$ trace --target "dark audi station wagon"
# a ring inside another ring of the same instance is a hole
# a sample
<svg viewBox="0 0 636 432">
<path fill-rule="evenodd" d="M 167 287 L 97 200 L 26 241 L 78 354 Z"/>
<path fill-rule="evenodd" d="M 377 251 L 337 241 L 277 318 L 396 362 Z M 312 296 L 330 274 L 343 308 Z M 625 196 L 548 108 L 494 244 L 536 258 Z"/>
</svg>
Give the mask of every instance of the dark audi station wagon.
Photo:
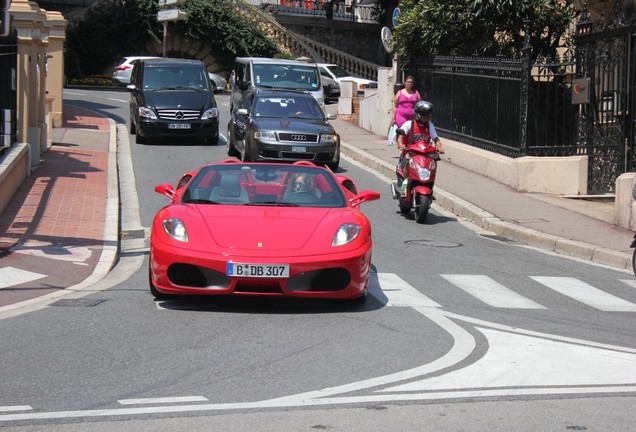
<svg viewBox="0 0 636 432">
<path fill-rule="evenodd" d="M 326 115 L 312 95 L 301 91 L 255 89 L 246 93 L 234 108 L 228 126 L 228 155 L 240 157 L 244 161 L 273 161 L 292 162 L 304 160 L 327 166 L 334 171 L 338 168 L 340 160 L 340 138 L 328 121 L 336 116 L 332 114 Z"/>
<path fill-rule="evenodd" d="M 127 86 L 131 95 L 130 110 L 130 133 L 136 135 L 136 143 L 144 143 L 153 138 L 194 139 L 204 139 L 208 144 L 217 145 L 219 135 L 219 116 L 215 98 L 209 79 L 207 70 L 202 62 L 197 60 L 157 58 L 140 60 L 134 66 L 131 77 L 131 84 Z"/>
</svg>

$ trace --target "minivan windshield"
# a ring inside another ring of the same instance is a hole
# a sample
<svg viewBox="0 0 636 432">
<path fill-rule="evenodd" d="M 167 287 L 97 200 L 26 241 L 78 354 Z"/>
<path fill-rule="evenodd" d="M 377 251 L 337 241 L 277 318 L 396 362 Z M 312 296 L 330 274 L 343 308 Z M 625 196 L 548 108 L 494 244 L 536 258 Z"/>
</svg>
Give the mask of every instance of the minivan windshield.
<svg viewBox="0 0 636 432">
<path fill-rule="evenodd" d="M 208 88 L 208 79 L 207 74 L 204 68 L 197 66 L 171 65 L 162 65 L 154 67 L 147 67 L 144 72 L 143 85 L 144 89 L 151 90 L 184 90 L 184 89 L 201 91 Z"/>
<path fill-rule="evenodd" d="M 318 71 L 315 66 L 295 65 L 261 64 L 254 64 L 254 76 L 256 81 L 255 86 L 263 88 L 277 88 L 292 89 L 310 91 L 315 91 L 320 88 L 319 84 L 320 80 Z"/>
</svg>

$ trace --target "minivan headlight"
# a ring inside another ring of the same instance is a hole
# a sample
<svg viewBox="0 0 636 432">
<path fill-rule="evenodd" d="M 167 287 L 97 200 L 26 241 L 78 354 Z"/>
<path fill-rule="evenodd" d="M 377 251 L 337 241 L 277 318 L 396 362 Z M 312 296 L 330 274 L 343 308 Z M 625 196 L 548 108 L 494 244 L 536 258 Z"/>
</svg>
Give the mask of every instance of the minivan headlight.
<svg viewBox="0 0 636 432">
<path fill-rule="evenodd" d="M 140 106 L 138 109 L 139 116 L 143 118 L 146 118 L 155 120 L 158 118 L 157 117 L 154 111 L 148 107 Z"/>
<path fill-rule="evenodd" d="M 201 119 L 204 120 L 212 118 L 218 118 L 218 108 L 217 110 L 216 106 L 205 111 L 202 115 Z"/>
</svg>

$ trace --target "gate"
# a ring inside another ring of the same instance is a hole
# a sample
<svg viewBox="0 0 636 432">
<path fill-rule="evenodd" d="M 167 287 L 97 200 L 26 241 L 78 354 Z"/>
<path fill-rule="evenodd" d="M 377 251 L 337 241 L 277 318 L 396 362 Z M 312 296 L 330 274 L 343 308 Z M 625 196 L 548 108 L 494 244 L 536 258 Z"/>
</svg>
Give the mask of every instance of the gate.
<svg viewBox="0 0 636 432">
<path fill-rule="evenodd" d="M 13 33 L 5 37 L 0 37 L 0 156 L 15 141 L 17 128 L 16 110 L 17 104 L 17 34 L 14 30 Z"/>
<path fill-rule="evenodd" d="M 582 154 L 588 154 L 588 194 L 614 193 L 616 178 L 623 173 L 636 170 L 636 151 L 635 147 L 636 125 L 636 22 L 630 17 L 631 22 L 626 21 L 621 10 L 615 9 L 611 15 L 602 16 L 599 22 L 593 24 L 587 10 L 583 11 L 577 24 L 575 39 L 577 63 L 577 78 L 588 78 L 589 102 L 579 106 L 578 121 L 577 146 Z"/>
</svg>

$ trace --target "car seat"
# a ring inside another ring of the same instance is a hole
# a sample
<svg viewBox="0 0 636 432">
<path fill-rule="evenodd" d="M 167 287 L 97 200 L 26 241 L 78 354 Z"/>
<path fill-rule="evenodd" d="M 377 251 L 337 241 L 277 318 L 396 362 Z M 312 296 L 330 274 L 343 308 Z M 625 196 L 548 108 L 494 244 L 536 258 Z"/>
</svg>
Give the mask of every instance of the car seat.
<svg viewBox="0 0 636 432">
<path fill-rule="evenodd" d="M 222 175 L 218 186 L 214 187 L 211 193 L 210 198 L 212 201 L 225 204 L 245 204 L 249 203 L 249 197 L 247 191 L 241 187 L 239 177 L 236 175 Z"/>
</svg>

